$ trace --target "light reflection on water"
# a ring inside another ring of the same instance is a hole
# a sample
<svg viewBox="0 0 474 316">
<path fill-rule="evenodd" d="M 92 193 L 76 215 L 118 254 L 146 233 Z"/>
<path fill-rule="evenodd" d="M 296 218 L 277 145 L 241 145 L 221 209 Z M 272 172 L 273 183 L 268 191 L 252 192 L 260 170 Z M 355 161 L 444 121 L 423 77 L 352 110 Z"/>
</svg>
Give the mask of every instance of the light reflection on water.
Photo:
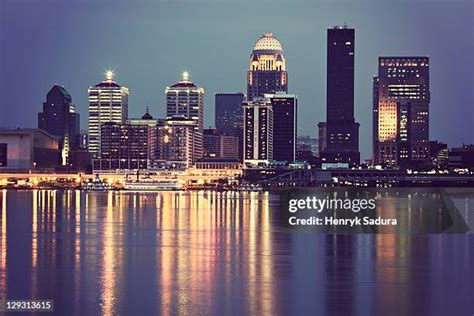
<svg viewBox="0 0 474 316">
<path fill-rule="evenodd" d="M 5 191 L 1 193 L 0 278 L 0 299 L 54 299 L 56 313 L 61 315 L 112 314 L 150 315 L 155 314 L 274 314 L 424 315 L 470 313 L 474 312 L 474 303 L 470 299 L 474 290 L 473 264 L 474 258 L 473 235 L 419 235 L 397 234 L 361 235 L 329 235 L 287 231 L 279 228 L 278 195 L 269 193 L 203 192 L 173 192 L 151 193 L 57 191 Z"/>
</svg>

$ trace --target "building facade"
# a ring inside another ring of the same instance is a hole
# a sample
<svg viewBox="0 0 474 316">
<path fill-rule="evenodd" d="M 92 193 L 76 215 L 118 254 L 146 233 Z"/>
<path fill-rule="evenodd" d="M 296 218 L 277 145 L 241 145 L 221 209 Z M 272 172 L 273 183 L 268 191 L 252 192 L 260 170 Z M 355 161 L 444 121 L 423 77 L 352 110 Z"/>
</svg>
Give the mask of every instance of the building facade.
<svg viewBox="0 0 474 316">
<path fill-rule="evenodd" d="M 247 74 L 247 97 L 250 101 L 257 97 L 262 97 L 266 94 L 272 94 L 278 91 L 282 91 L 287 92 L 288 88 L 288 77 L 286 69 L 286 62 L 281 43 L 274 37 L 272 33 L 265 33 L 259 38 L 255 44 L 249 60 L 249 68 Z"/>
<path fill-rule="evenodd" d="M 341 162 L 348 163 L 352 165 L 359 164 L 360 160 L 359 145 L 359 124 L 355 122 L 354 113 L 354 75 L 355 41 L 355 30 L 346 26 L 337 26 L 327 31 L 327 104 L 326 102 L 327 117 L 326 121 L 319 124 L 320 138 L 325 135 L 326 139 L 320 147 L 321 155 L 321 160 L 325 162 Z"/>
<path fill-rule="evenodd" d="M 243 148 L 243 113 L 242 104 L 245 99 L 245 95 L 242 93 L 219 93 L 215 95 L 215 124 L 216 128 L 226 135 L 231 136 L 238 137 L 237 149 L 239 154 L 238 156 L 240 160 L 242 160 Z"/>
<path fill-rule="evenodd" d="M 209 158 L 239 159 L 238 144 L 239 138 L 235 136 L 230 136 L 223 133 L 217 129 L 204 129 L 204 157 Z"/>
<path fill-rule="evenodd" d="M 273 112 L 273 160 L 278 161 L 292 162 L 296 160 L 297 127 L 297 96 L 293 94 L 287 94 L 283 92 L 277 92 L 274 94 L 266 94 L 265 97 L 269 99 L 271 103 Z"/>
<path fill-rule="evenodd" d="M 196 160 L 194 155 L 196 152 L 194 142 L 196 139 L 195 134 L 198 130 L 197 121 L 188 119 L 179 116 L 164 120 L 160 120 L 153 130 L 153 140 L 151 144 L 152 169 L 178 169 L 182 170 L 191 167 Z"/>
<path fill-rule="evenodd" d="M 193 156 L 194 161 L 203 157 L 203 143 L 204 109 L 204 89 L 189 81 L 189 73 L 183 72 L 182 80 L 175 84 L 166 88 L 166 115 L 168 119 L 182 118 L 188 120 L 193 120 L 196 124 L 194 133 L 193 148 Z"/>
<path fill-rule="evenodd" d="M 246 101 L 243 103 L 244 115 L 244 163 L 247 165 L 268 165 L 273 159 L 273 134 L 274 130 L 273 121 L 273 110 L 271 102 L 269 99 L 261 98 L 254 98 L 254 101 Z"/>
<path fill-rule="evenodd" d="M 402 167 L 420 167 L 429 165 L 430 161 L 429 124 L 429 105 L 430 101 L 429 78 L 429 57 L 379 57 L 378 76 L 374 77 L 373 86 L 373 159 L 375 164 Z"/>
<path fill-rule="evenodd" d="M 69 154 L 70 151 L 79 147 L 80 143 L 79 135 L 80 121 L 79 113 L 76 113 L 75 106 L 72 102 L 71 96 L 63 86 L 54 85 L 47 94 L 46 100 L 43 104 L 43 111 L 38 114 L 38 128 L 42 129 L 59 139 L 59 144 L 61 152 L 61 159 L 60 163 L 64 165 L 68 164 Z"/>
<path fill-rule="evenodd" d="M 58 138 L 41 129 L 2 129 L 0 132 L 0 172 L 34 172 L 47 170 L 52 171 L 60 165 L 60 150 Z"/>
<path fill-rule="evenodd" d="M 88 92 L 89 96 L 89 110 L 88 133 L 88 145 L 89 151 L 94 157 L 98 157 L 101 146 L 100 144 L 101 134 L 101 125 L 107 122 L 120 123 L 124 123 L 128 116 L 128 99 L 129 93 L 128 88 L 124 87 L 113 81 L 113 72 L 107 70 L 106 75 L 106 80 L 95 85 L 89 88 Z"/>
<path fill-rule="evenodd" d="M 101 130 L 100 149 L 98 158 L 93 159 L 93 170 L 111 171 L 126 170 L 148 169 L 150 163 L 149 156 L 149 139 L 150 127 L 146 125 L 124 123 L 106 122 L 101 125 Z"/>
</svg>

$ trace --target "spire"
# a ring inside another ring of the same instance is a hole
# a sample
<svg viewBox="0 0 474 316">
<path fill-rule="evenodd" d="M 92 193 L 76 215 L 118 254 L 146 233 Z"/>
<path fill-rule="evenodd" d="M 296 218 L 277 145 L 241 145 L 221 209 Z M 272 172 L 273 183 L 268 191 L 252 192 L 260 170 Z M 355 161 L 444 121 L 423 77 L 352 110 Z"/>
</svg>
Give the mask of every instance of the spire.
<svg viewBox="0 0 474 316">
<path fill-rule="evenodd" d="M 105 73 L 106 78 L 107 82 L 111 82 L 113 81 L 114 71 L 110 69 L 107 69 Z"/>
<path fill-rule="evenodd" d="M 147 104 L 146 108 L 146 112 L 142 117 L 143 120 L 151 120 L 154 118 L 150 115 L 149 111 L 149 107 Z"/>
<path fill-rule="evenodd" d="M 189 75 L 188 71 L 185 70 L 182 74 L 182 81 L 185 82 L 189 82 Z"/>
</svg>

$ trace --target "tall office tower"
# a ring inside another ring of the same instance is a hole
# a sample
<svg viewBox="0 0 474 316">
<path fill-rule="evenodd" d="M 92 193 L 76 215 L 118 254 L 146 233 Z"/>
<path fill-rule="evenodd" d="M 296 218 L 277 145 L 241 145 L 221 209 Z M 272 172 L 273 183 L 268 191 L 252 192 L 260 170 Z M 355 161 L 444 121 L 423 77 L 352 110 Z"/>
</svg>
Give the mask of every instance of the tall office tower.
<svg viewBox="0 0 474 316">
<path fill-rule="evenodd" d="M 71 150 L 79 147 L 79 138 L 80 118 L 79 114 L 75 112 L 75 107 L 72 103 L 72 99 L 70 95 L 63 86 L 54 85 L 47 94 L 46 100 L 43 104 L 43 112 L 38 113 L 38 128 L 42 129 L 54 136 L 58 137 L 61 154 L 61 164 L 64 165 L 68 164 L 69 152 Z"/>
<path fill-rule="evenodd" d="M 374 163 L 392 166 L 409 167 L 415 167 L 428 166 L 430 159 L 429 144 L 429 105 L 430 101 L 429 78 L 429 57 L 379 57 L 378 76 L 373 79 L 373 137 Z"/>
<path fill-rule="evenodd" d="M 203 135 L 204 113 L 204 89 L 195 85 L 194 83 L 189 81 L 189 74 L 185 71 L 182 76 L 182 80 L 175 84 L 166 88 L 167 116 L 168 119 L 180 117 L 187 119 L 196 121 L 196 125 L 194 135 L 195 138 L 193 142 L 193 157 L 194 161 L 203 157 Z"/>
<path fill-rule="evenodd" d="M 249 69 L 247 75 L 247 94 L 248 100 L 252 100 L 256 97 L 263 97 L 264 94 L 272 94 L 278 91 L 282 91 L 287 92 L 288 82 L 288 78 L 286 68 L 285 58 L 282 47 L 279 41 L 274 37 L 272 33 L 266 33 L 258 39 L 250 56 L 249 65 Z"/>
<path fill-rule="evenodd" d="M 273 110 L 271 102 L 269 99 L 261 98 L 254 98 L 254 101 L 244 101 L 243 105 L 244 115 L 244 163 L 247 165 L 266 165 L 273 161 L 273 134 L 274 130 L 273 121 Z"/>
<path fill-rule="evenodd" d="M 109 122 L 101 123 L 101 133 L 99 157 L 93 160 L 93 171 L 106 170 L 128 170 L 147 169 L 150 161 L 149 152 L 149 126 L 142 124 L 136 124 Z"/>
<path fill-rule="evenodd" d="M 100 146 L 100 140 L 101 124 L 106 122 L 123 123 L 128 117 L 128 99 L 129 93 L 128 88 L 124 87 L 113 81 L 113 72 L 109 70 L 106 73 L 106 80 L 99 83 L 89 88 L 88 92 L 89 96 L 89 117 L 88 130 L 89 136 L 88 141 L 89 151 L 93 156 L 97 156 L 99 154 Z"/>
<path fill-rule="evenodd" d="M 354 63 L 355 41 L 355 30 L 346 26 L 337 26 L 327 31 L 327 121 L 319 124 L 320 138 L 326 133 L 326 142 L 323 141 L 320 149 L 324 149 L 321 156 L 323 162 L 339 162 L 352 164 L 358 164 L 360 160 L 359 145 L 359 124 L 355 122 L 354 115 Z"/>
<path fill-rule="evenodd" d="M 194 142 L 196 139 L 195 134 L 198 130 L 196 120 L 183 118 L 181 115 L 164 120 L 160 120 L 153 130 L 154 135 L 153 138 L 157 141 L 153 141 L 151 151 L 153 168 L 156 169 L 164 168 L 173 169 L 186 169 L 192 166 L 197 159 L 194 158 L 195 150 Z"/>
<path fill-rule="evenodd" d="M 218 130 L 229 136 L 238 137 L 238 159 L 242 160 L 243 154 L 243 116 L 242 103 L 246 96 L 242 93 L 219 93 L 215 95 L 215 125 Z"/>
<path fill-rule="evenodd" d="M 265 98 L 269 99 L 271 103 L 273 112 L 273 124 L 274 128 L 273 133 L 273 160 L 291 162 L 295 161 L 296 157 L 297 123 L 297 96 L 293 94 L 287 94 L 283 92 L 277 92 L 274 94 L 265 94 Z"/>
</svg>

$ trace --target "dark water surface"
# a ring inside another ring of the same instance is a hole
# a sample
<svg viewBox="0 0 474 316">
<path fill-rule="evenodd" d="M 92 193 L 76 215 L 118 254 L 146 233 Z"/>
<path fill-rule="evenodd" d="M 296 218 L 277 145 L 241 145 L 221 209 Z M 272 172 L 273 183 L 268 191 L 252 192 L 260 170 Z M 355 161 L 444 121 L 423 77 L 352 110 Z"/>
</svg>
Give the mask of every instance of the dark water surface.
<svg viewBox="0 0 474 316">
<path fill-rule="evenodd" d="M 474 235 L 427 235 L 421 234 L 331 235 L 302 232 L 288 232 L 280 228 L 278 210 L 279 196 L 272 193 L 184 192 L 143 193 L 59 191 L 4 191 L 0 192 L 0 299 L 53 299 L 57 315 L 154 315 L 158 314 L 279 315 L 474 315 Z"/>
</svg>

